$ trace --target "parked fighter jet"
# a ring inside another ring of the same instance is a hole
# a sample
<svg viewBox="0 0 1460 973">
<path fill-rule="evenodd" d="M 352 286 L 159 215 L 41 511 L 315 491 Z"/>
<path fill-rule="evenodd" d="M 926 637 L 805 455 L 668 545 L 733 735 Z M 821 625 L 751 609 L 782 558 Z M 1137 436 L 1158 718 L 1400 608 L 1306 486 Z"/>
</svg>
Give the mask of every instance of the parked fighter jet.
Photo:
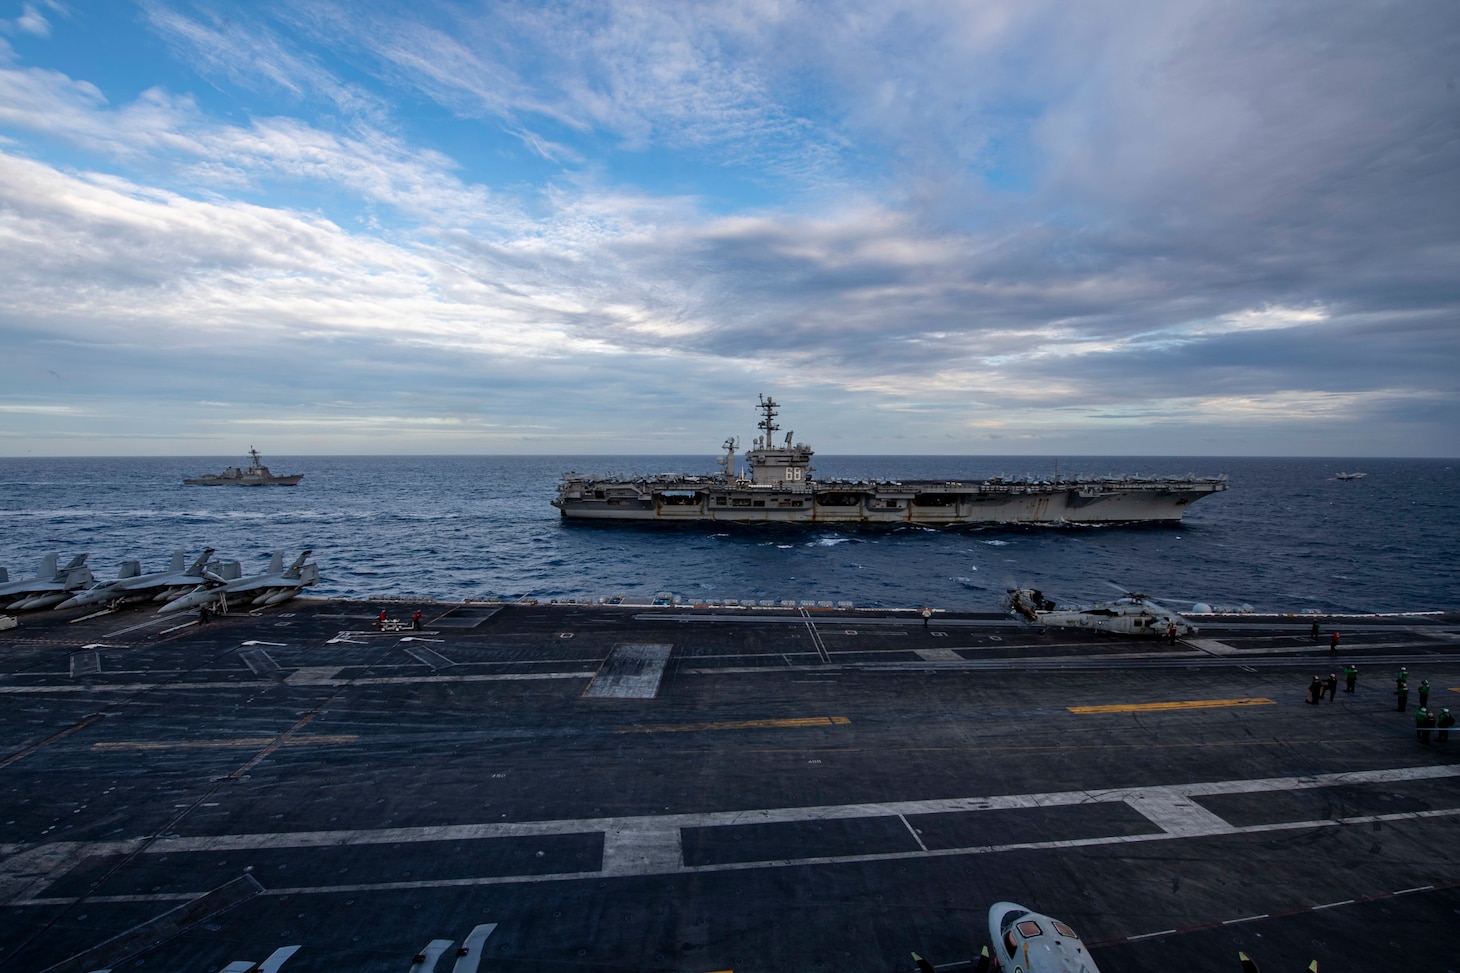
<svg viewBox="0 0 1460 973">
<path fill-rule="evenodd" d="M 16 581 L 8 581 L 8 572 L 0 568 L 0 606 L 10 610 L 28 610 L 47 607 L 63 602 L 74 592 L 92 582 L 94 578 L 86 564 L 87 554 L 76 555 L 65 567 L 58 568 L 58 554 L 49 554 L 43 558 L 34 577 Z"/>
<path fill-rule="evenodd" d="M 61 609 L 104 603 L 114 608 L 129 602 L 152 600 L 166 600 L 193 589 L 205 580 L 208 562 L 215 549 L 208 548 L 188 567 L 184 568 L 184 551 L 175 551 L 168 570 L 141 575 L 139 561 L 124 562 L 117 579 L 100 583 L 60 603 L 56 608 Z"/>
<path fill-rule="evenodd" d="M 1139 593 L 1130 593 L 1113 601 L 1082 608 L 1059 609 L 1039 591 L 1031 589 L 1009 589 L 1004 606 L 1014 614 L 1035 625 L 1100 630 L 1122 635 L 1166 637 L 1174 623 L 1177 637 L 1193 636 L 1199 633 L 1198 627 L 1185 618 L 1161 606 L 1147 596 Z"/>
<path fill-rule="evenodd" d="M 989 910 L 988 922 L 996 969 L 1009 971 L 1020 970 L 1024 973 L 1098 973 L 1098 969 L 1078 935 L 1062 921 L 1034 912 L 1012 902 L 1002 901 L 994 904 Z"/>
<path fill-rule="evenodd" d="M 1034 912 L 1013 902 L 1000 901 L 989 908 L 988 927 L 993 947 L 992 957 L 987 946 L 973 964 L 974 973 L 988 973 L 992 970 L 1002 973 L 1100 973 L 1082 940 L 1067 924 L 1050 916 Z M 1238 952 L 1241 973 L 1260 973 L 1256 963 L 1244 952 Z M 914 951 L 912 958 L 920 973 L 936 973 L 936 966 Z M 1316 959 L 1305 968 L 1309 973 L 1319 973 Z"/>
<path fill-rule="evenodd" d="M 305 550 L 288 569 L 283 568 L 282 552 L 274 552 L 268 569 L 257 575 L 243 577 L 235 570 L 236 561 L 225 566 L 221 576 L 215 576 L 193 590 L 163 605 L 159 612 L 163 613 L 202 607 L 225 611 L 229 604 L 261 606 L 278 604 L 297 596 L 304 587 L 315 584 L 318 579 L 318 565 L 305 563 L 313 551 Z"/>
</svg>

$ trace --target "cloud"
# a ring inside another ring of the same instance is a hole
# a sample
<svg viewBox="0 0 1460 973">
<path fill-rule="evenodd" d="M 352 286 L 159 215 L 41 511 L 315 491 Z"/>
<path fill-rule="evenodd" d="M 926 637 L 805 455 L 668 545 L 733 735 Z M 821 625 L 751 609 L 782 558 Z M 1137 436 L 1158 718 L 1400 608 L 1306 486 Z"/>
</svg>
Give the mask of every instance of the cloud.
<svg viewBox="0 0 1460 973">
<path fill-rule="evenodd" d="M 22 7 L 22 13 L 13 23 L 13 29 L 25 33 L 44 38 L 49 38 L 51 30 L 51 24 L 37 6 L 31 3 L 24 3 Z M 54 11 L 65 13 L 65 8 L 57 2 L 47 2 L 42 5 Z"/>
<path fill-rule="evenodd" d="M 117 402 L 145 387 L 222 421 L 231 409 L 260 422 L 447 438 L 530 435 L 558 444 L 580 429 L 700 442 L 699 426 L 641 432 L 633 417 L 735 407 L 750 386 L 796 392 L 832 441 L 861 432 L 872 409 L 908 438 L 1029 434 L 1031 447 L 1108 428 L 1264 429 L 1289 437 L 1302 421 L 1391 444 L 1396 422 L 1429 451 L 1460 447 L 1428 418 L 1460 405 L 1455 171 L 1460 160 L 1449 53 L 1460 36 L 1455 20 L 1382 8 L 1200 3 L 783 4 L 758 0 L 670 9 L 657 4 L 185 6 L 151 0 L 141 22 L 177 61 L 131 88 L 106 71 L 69 75 L 38 54 L 0 56 L 0 258 L 17 270 L 0 281 L 0 330 L 36 376 L 50 369 Z M 220 394 L 217 358 L 261 376 L 258 393 Z M 35 410 L 54 393 L 26 379 L 0 402 Z"/>
</svg>

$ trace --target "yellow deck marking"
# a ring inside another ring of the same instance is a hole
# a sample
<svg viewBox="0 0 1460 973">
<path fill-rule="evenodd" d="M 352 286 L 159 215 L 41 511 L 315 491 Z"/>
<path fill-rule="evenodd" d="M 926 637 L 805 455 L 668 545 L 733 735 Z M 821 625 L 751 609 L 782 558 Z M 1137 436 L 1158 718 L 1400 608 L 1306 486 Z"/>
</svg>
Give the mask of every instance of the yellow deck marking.
<svg viewBox="0 0 1460 973">
<path fill-rule="evenodd" d="M 753 720 L 636 727 L 619 728 L 614 732 L 622 733 L 691 732 L 695 731 L 770 728 L 800 728 L 850 724 L 850 719 L 843 716 Z"/>
<path fill-rule="evenodd" d="M 237 738 L 226 740 L 168 741 L 133 741 L 99 742 L 92 745 L 93 751 L 208 749 L 251 748 L 261 747 L 277 742 L 283 746 L 333 745 L 355 743 L 358 735 L 318 735 L 305 737 L 293 737 L 281 740 L 275 737 Z"/>
<path fill-rule="evenodd" d="M 1274 704 L 1273 700 L 1262 697 L 1183 701 L 1135 704 L 1121 704 L 1067 707 L 1071 713 L 1080 714 L 1135 712 L 1264 705 Z"/>
</svg>

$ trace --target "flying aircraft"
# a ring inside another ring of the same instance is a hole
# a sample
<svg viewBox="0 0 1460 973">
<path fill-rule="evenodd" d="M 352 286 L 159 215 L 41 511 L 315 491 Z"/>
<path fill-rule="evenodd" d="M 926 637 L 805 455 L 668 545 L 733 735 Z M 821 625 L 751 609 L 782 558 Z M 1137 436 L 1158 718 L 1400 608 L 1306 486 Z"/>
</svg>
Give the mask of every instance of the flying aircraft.
<svg viewBox="0 0 1460 973">
<path fill-rule="evenodd" d="M 1029 622 L 1040 626 L 1091 629 L 1132 636 L 1166 637 L 1174 623 L 1178 637 L 1194 636 L 1199 633 L 1198 627 L 1182 616 L 1163 607 L 1144 594 L 1128 593 L 1121 598 L 1087 607 L 1061 609 L 1036 589 L 1009 589 L 1003 604 L 1010 612 Z"/>
<path fill-rule="evenodd" d="M 286 570 L 283 565 L 283 552 L 274 552 L 268 569 L 260 574 L 242 577 L 237 561 L 226 564 L 221 574 L 208 578 L 192 591 L 168 602 L 159 609 L 160 614 L 207 606 L 211 609 L 226 610 L 229 603 L 262 606 L 278 604 L 297 596 L 304 587 L 315 584 L 318 579 L 318 565 L 307 562 L 312 550 L 305 550 Z"/>
<path fill-rule="evenodd" d="M 205 580 L 213 548 L 206 548 L 191 566 L 184 568 L 185 554 L 180 550 L 173 552 L 171 563 L 167 570 L 148 574 L 141 574 L 139 561 L 128 561 L 123 563 L 117 579 L 99 583 L 58 604 L 58 610 L 102 603 L 114 608 L 126 603 L 150 600 L 164 600 L 192 590 Z"/>
<path fill-rule="evenodd" d="M 34 577 L 10 582 L 7 571 L 0 569 L 0 606 L 16 611 L 48 607 L 64 601 L 75 591 L 92 582 L 94 578 L 86 564 L 87 554 L 76 555 L 65 567 L 58 568 L 58 554 L 49 554 L 43 558 Z"/>
</svg>

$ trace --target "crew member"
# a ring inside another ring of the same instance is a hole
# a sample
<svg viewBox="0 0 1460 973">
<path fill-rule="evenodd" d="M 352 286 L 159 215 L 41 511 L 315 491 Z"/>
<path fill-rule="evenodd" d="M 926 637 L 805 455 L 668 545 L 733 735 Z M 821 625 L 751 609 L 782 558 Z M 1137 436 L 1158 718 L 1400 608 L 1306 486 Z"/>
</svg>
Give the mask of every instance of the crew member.
<svg viewBox="0 0 1460 973">
<path fill-rule="evenodd" d="M 1397 711 L 1404 713 L 1407 709 L 1408 692 L 1407 683 L 1401 681 L 1395 692 L 1397 697 Z"/>
<path fill-rule="evenodd" d="M 1408 676 L 1407 667 L 1401 667 L 1396 676 L 1396 682 L 1397 686 L 1407 683 Z"/>
<path fill-rule="evenodd" d="M 419 630 L 421 627 L 423 615 L 421 610 L 417 609 L 412 616 L 412 626 L 414 630 Z"/>
<path fill-rule="evenodd" d="M 1177 624 L 1173 621 L 1168 624 L 1167 630 L 1167 634 L 1170 644 L 1174 645 L 1177 640 Z"/>
<path fill-rule="evenodd" d="M 1320 630 L 1320 621 L 1315 617 L 1312 622 L 1310 634 L 1310 640 L 1314 642 L 1318 641 Z"/>
<path fill-rule="evenodd" d="M 387 611 L 383 608 L 379 614 L 377 625 L 383 630 L 387 619 Z"/>
<path fill-rule="evenodd" d="M 1337 688 L 1337 675 L 1331 672 L 1325 683 L 1324 689 L 1330 701 L 1335 699 Z"/>
<path fill-rule="evenodd" d="M 1447 743 L 1449 738 L 1449 729 L 1454 725 L 1455 721 L 1448 708 L 1443 708 L 1437 720 L 1437 742 L 1442 743 Z"/>
<path fill-rule="evenodd" d="M 1307 702 L 1311 704 L 1318 704 L 1321 700 L 1323 692 L 1323 683 L 1321 679 L 1318 675 L 1314 675 L 1310 684 L 1308 691 L 1308 697 Z"/>
<path fill-rule="evenodd" d="M 1425 747 L 1429 747 L 1429 730 L 1435 729 L 1435 714 L 1421 706 L 1415 713 L 1415 735 Z"/>
<path fill-rule="evenodd" d="M 1354 693 L 1356 684 L 1357 674 L 1356 666 L 1352 664 L 1348 664 L 1344 666 L 1345 682 L 1346 684 L 1345 689 L 1345 693 Z"/>
<path fill-rule="evenodd" d="M 1330 642 L 1330 652 L 1336 652 L 1340 639 L 1339 631 L 1335 630 L 1331 633 Z"/>
<path fill-rule="evenodd" d="M 1422 707 L 1427 707 L 1428 698 L 1430 690 L 1430 686 L 1427 679 L 1422 680 L 1418 688 L 1419 704 Z"/>
</svg>

